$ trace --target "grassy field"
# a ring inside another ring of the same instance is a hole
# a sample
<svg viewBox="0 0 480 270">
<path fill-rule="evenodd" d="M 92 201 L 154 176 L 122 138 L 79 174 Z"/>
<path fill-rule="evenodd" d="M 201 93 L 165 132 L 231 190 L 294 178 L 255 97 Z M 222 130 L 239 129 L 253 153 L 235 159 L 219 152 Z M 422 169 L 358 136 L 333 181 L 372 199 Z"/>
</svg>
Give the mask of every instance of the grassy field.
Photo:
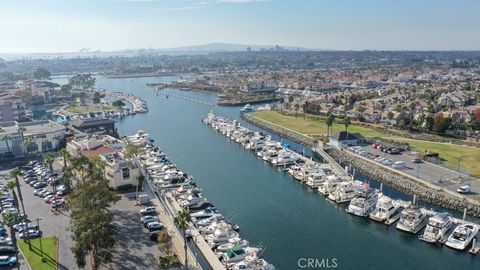
<svg viewBox="0 0 480 270">
<path fill-rule="evenodd" d="M 384 133 L 380 130 L 359 125 L 350 124 L 348 131 L 353 133 L 358 132 L 367 137 L 381 137 L 406 142 L 416 150 L 422 152 L 426 149 L 429 151 L 439 153 L 441 158 L 447 162 L 451 168 L 455 169 L 460 158 L 460 166 L 466 169 L 473 177 L 480 178 L 480 148 L 438 142 L 422 141 L 403 138 Z M 321 120 L 310 118 L 303 119 L 301 115 L 297 116 L 299 117 L 283 115 L 275 111 L 261 111 L 250 114 L 253 116 L 264 121 L 266 121 L 282 127 L 290 129 L 306 135 L 322 134 L 326 135 L 327 127 L 325 120 Z M 333 125 L 333 133 L 345 130 L 345 126 L 340 122 Z M 339 118 L 337 121 L 341 121 Z"/>
<path fill-rule="evenodd" d="M 53 270 L 57 269 L 56 255 L 57 251 L 57 240 L 53 237 L 43 237 L 42 242 L 44 257 L 46 258 L 46 262 L 41 262 L 40 242 L 40 238 L 32 239 L 32 250 L 29 250 L 28 244 L 22 240 L 17 241 L 18 245 L 32 269 L 33 270 Z"/>
<path fill-rule="evenodd" d="M 260 119 L 273 123 L 277 125 L 291 129 L 303 134 L 312 135 L 327 135 L 327 126 L 325 120 L 310 118 L 303 118 L 300 114 L 298 117 L 292 116 L 283 115 L 275 111 L 260 111 L 250 114 Z M 360 133 L 366 137 L 382 137 L 386 135 L 381 132 L 375 129 L 355 124 L 350 124 L 347 130 L 352 133 Z M 345 127 L 341 119 L 337 119 L 334 123 L 332 127 L 333 133 L 345 130 Z"/>
</svg>

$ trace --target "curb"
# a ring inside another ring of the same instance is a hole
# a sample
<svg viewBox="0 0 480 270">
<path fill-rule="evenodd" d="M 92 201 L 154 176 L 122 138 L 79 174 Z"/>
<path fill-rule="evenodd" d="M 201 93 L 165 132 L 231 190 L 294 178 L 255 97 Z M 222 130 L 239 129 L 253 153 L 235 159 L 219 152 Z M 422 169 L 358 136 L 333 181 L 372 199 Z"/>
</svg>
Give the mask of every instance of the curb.
<svg viewBox="0 0 480 270">
<path fill-rule="evenodd" d="M 26 258 L 26 257 L 23 253 L 18 244 L 17 242 L 17 248 L 18 250 L 21 254 L 23 258 L 26 263 L 26 264 L 30 270 L 32 270 L 32 269 L 27 259 Z M 17 259 L 17 264 L 19 263 L 18 260 L 18 256 Z"/>
</svg>

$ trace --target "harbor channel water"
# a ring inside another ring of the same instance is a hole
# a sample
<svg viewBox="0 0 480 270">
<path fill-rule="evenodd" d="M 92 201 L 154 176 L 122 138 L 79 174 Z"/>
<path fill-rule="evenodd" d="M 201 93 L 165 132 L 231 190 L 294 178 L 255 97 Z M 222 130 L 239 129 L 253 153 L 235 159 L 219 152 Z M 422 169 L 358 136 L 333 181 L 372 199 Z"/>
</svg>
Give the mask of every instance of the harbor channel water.
<svg viewBox="0 0 480 270">
<path fill-rule="evenodd" d="M 421 241 L 416 236 L 397 231 L 394 225 L 389 226 L 347 214 L 344 206 L 339 206 L 327 200 L 323 196 L 260 159 L 253 154 L 200 122 L 209 111 L 235 119 L 239 119 L 239 107 L 223 107 L 206 105 L 163 94 L 157 95 L 147 83 L 169 82 L 179 77 L 101 78 L 97 78 L 97 87 L 113 91 L 122 91 L 131 93 L 147 101 L 150 112 L 122 118 L 116 122 L 120 135 L 129 135 L 145 129 L 173 162 L 180 168 L 193 176 L 206 197 L 224 214 L 240 227 L 240 235 L 254 244 L 264 246 L 263 257 L 281 270 L 306 269 L 367 269 L 371 270 L 390 269 L 420 269 L 425 270 L 458 269 L 480 269 L 480 256 L 472 256 L 466 252 L 458 252 L 445 247 L 434 246 Z M 214 93 L 166 89 L 162 91 L 196 98 L 215 104 L 218 98 Z M 409 197 L 385 187 L 384 192 L 395 198 L 409 199 Z M 308 257 L 324 263 L 315 267 L 304 267 Z M 289 142 L 298 151 L 302 152 L 302 146 Z M 376 186 L 374 180 L 362 178 Z"/>
</svg>

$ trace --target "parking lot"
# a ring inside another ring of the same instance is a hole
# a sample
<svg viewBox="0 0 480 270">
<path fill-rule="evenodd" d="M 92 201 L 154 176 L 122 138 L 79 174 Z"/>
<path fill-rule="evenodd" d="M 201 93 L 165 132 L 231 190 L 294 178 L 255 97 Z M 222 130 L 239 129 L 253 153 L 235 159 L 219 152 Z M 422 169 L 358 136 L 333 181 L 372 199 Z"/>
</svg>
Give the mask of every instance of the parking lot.
<svg viewBox="0 0 480 270">
<path fill-rule="evenodd" d="M 374 162 L 380 163 L 386 166 L 393 167 L 402 172 L 447 189 L 456 192 L 459 187 L 466 184 L 471 184 L 471 192 L 465 196 L 467 196 L 474 199 L 480 200 L 480 181 L 479 181 L 468 176 L 440 166 L 438 165 L 423 161 L 419 163 L 414 162 L 414 159 L 418 157 L 409 151 L 397 154 L 390 154 L 383 152 L 379 149 L 375 148 L 371 145 L 361 146 L 362 150 L 372 155 L 363 156 L 370 159 Z M 375 158 L 384 159 L 379 161 L 375 161 Z M 396 162 L 404 165 L 395 166 Z M 356 153 L 362 155 L 361 151 Z M 391 162 L 385 162 L 385 160 L 390 160 Z"/>
<path fill-rule="evenodd" d="M 136 205 L 134 197 L 135 193 L 122 194 L 121 200 L 115 204 L 113 211 L 114 217 L 114 223 L 117 230 L 117 243 L 113 251 L 113 262 L 109 264 L 109 269 L 152 269 L 157 264 L 158 258 L 161 254 L 157 243 L 149 239 L 150 233 L 142 224 L 140 220 L 142 216 L 139 211 L 144 207 Z"/>
</svg>

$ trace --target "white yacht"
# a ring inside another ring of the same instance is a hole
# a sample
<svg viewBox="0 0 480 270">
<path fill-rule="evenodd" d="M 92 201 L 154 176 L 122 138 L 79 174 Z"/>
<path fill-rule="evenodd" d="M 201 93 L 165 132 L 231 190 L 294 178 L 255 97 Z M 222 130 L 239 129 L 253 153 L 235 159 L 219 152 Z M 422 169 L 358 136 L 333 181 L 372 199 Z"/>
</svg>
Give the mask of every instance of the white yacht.
<svg viewBox="0 0 480 270">
<path fill-rule="evenodd" d="M 427 217 L 422 209 L 417 206 L 409 206 L 403 210 L 401 214 L 400 219 L 397 224 L 396 228 L 403 231 L 408 232 L 415 234 L 424 227 L 426 226 Z"/>
<path fill-rule="evenodd" d="M 205 239 L 211 248 L 214 248 L 224 243 L 228 242 L 228 240 L 234 238 L 238 238 L 239 234 L 233 230 L 216 230 L 213 234 L 207 235 L 206 234 Z"/>
<path fill-rule="evenodd" d="M 465 225 L 460 225 L 456 227 L 452 234 L 449 236 L 447 241 L 445 245 L 451 248 L 459 250 L 465 250 L 470 245 L 472 241 L 476 236 L 479 230 L 477 226 L 474 224 L 463 224 Z"/>
<path fill-rule="evenodd" d="M 308 176 L 306 184 L 314 189 L 316 189 L 320 187 L 325 180 L 325 176 L 323 173 L 317 172 L 318 173 L 313 173 Z"/>
<path fill-rule="evenodd" d="M 356 195 L 350 202 L 349 206 L 346 210 L 348 213 L 356 215 L 365 217 L 375 210 L 378 198 L 378 193 L 376 190 L 369 187 L 362 187 L 357 191 Z"/>
<path fill-rule="evenodd" d="M 239 238 L 231 238 L 233 239 L 229 239 L 228 242 L 225 243 L 218 246 L 215 250 L 217 252 L 224 252 L 231 248 L 236 247 L 234 246 L 247 247 L 249 244 L 250 243 L 246 240 Z"/>
<path fill-rule="evenodd" d="M 394 201 L 389 197 L 388 196 L 382 195 L 379 199 L 376 206 L 375 210 L 369 215 L 369 218 L 375 221 L 382 222 L 386 222 L 398 212 L 400 208 L 399 204 Z"/>
<path fill-rule="evenodd" d="M 343 182 L 339 183 L 336 189 L 328 195 L 328 198 L 333 201 L 337 203 L 343 203 L 351 201 L 356 195 L 356 191 L 353 185 L 350 181 L 346 182 Z"/>
<path fill-rule="evenodd" d="M 330 192 L 334 190 L 340 181 L 336 175 L 329 175 L 323 183 L 322 182 L 318 188 L 318 191 L 323 194 L 323 195 L 328 196 Z"/>
<path fill-rule="evenodd" d="M 284 150 L 285 151 L 280 151 L 277 155 L 277 157 L 271 160 L 272 164 L 278 166 L 283 166 L 290 165 L 296 162 L 299 158 L 296 154 L 290 151 Z"/>
<path fill-rule="evenodd" d="M 222 261 L 227 264 L 233 264 L 239 262 L 243 260 L 248 256 L 256 255 L 256 254 L 259 250 L 258 248 L 250 247 L 248 247 L 244 248 L 237 246 L 227 250 L 223 255 L 222 257 Z"/>
<path fill-rule="evenodd" d="M 431 243 L 435 243 L 441 240 L 446 238 L 448 231 L 452 228 L 453 224 L 451 217 L 447 214 L 443 213 L 441 214 L 437 214 L 429 218 L 427 226 L 423 234 L 418 238 L 424 241 Z"/>
</svg>

